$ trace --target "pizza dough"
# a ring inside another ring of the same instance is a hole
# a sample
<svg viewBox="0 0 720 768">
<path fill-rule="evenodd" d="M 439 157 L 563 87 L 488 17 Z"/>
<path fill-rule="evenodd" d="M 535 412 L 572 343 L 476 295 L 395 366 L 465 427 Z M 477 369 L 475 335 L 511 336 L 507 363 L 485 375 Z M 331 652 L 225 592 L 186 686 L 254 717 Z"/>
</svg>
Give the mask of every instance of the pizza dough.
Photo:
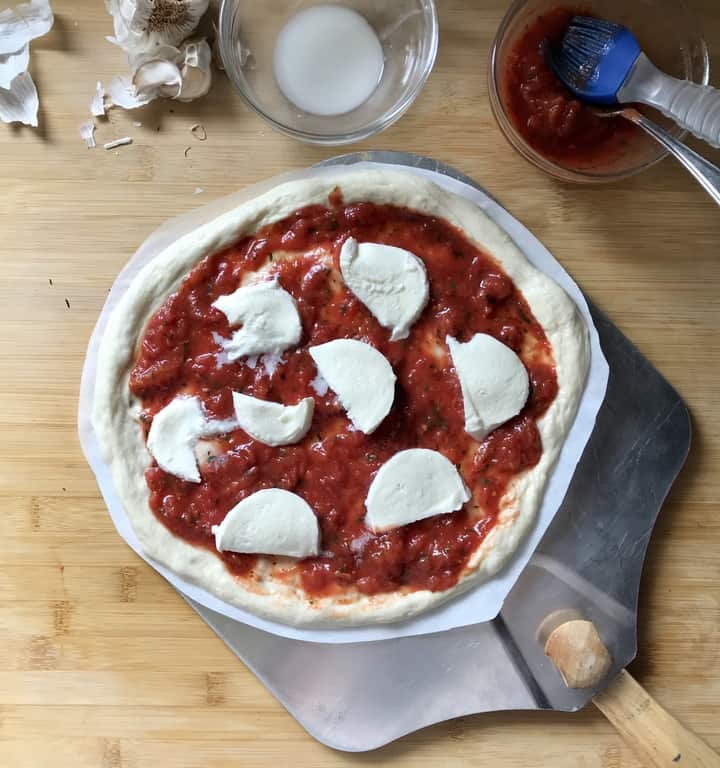
<svg viewBox="0 0 720 768">
<path fill-rule="evenodd" d="M 224 215 L 175 242 L 138 274 L 110 318 L 100 349 L 93 415 L 93 423 L 116 490 L 143 548 L 149 556 L 226 601 L 261 616 L 293 625 L 335 627 L 395 621 L 417 614 L 464 591 L 495 574 L 510 557 L 534 521 L 547 482 L 572 423 L 584 386 L 589 364 L 588 332 L 575 306 L 560 287 L 534 268 L 508 237 L 478 207 L 424 179 L 403 172 L 338 170 L 336 174 L 284 184 Z M 138 417 L 138 402 L 128 388 L 129 375 L 136 359 L 138 342 L 149 319 L 200 260 L 310 204 L 325 205 L 334 189 L 340 188 L 345 203 L 364 202 L 401 206 L 448 221 L 482 250 L 492 256 L 522 294 L 552 347 L 559 392 L 537 423 L 543 447 L 539 462 L 513 479 L 503 498 L 498 520 L 471 556 L 461 578 L 452 588 L 436 591 L 421 589 L 370 594 L 332 595 L 312 599 L 297 585 L 274 577 L 274 561 L 262 557 L 250 580 L 236 578 L 214 552 L 191 544 L 170 532 L 151 511 L 144 473 L 151 463 Z"/>
</svg>

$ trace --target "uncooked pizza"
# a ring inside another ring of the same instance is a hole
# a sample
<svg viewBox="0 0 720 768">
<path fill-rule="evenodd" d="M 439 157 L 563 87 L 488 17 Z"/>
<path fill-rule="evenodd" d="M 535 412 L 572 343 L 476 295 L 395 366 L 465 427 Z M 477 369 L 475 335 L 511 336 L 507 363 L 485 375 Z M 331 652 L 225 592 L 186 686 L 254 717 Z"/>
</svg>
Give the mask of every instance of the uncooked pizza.
<svg viewBox="0 0 720 768">
<path fill-rule="evenodd" d="M 589 359 L 587 330 L 574 304 L 554 282 L 534 268 L 506 235 L 476 206 L 417 176 L 399 172 L 349 170 L 281 185 L 178 240 L 140 272 L 111 316 L 100 351 L 93 422 L 118 493 L 146 554 L 223 600 L 261 616 L 294 625 L 345 626 L 397 620 L 422 612 L 492 576 L 510 558 L 535 518 L 548 479 L 573 420 L 585 382 Z"/>
</svg>

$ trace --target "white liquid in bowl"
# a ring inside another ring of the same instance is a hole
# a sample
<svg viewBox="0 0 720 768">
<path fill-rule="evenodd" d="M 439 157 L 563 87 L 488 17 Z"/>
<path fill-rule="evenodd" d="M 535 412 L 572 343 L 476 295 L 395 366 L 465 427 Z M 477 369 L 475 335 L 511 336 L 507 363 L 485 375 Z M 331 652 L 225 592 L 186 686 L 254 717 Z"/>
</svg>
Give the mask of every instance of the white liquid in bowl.
<svg viewBox="0 0 720 768">
<path fill-rule="evenodd" d="M 281 90 L 287 98 L 303 111 L 323 116 L 344 114 L 357 108 L 372 95 L 382 76 L 384 62 L 382 46 L 372 27 L 360 14 L 348 8 L 332 5 L 319 5 L 302 11 L 292 17 L 278 35 L 274 51 L 275 78 Z"/>
</svg>

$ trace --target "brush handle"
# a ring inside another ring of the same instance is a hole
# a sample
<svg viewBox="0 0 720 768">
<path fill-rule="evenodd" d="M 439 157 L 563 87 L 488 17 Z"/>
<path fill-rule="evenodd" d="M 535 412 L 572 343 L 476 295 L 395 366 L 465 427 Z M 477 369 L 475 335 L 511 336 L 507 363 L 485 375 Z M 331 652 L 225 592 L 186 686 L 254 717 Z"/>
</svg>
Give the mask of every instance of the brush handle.
<svg viewBox="0 0 720 768">
<path fill-rule="evenodd" d="M 660 143 L 689 171 L 716 203 L 720 205 L 720 169 L 696 152 L 685 145 L 674 137 L 667 131 L 632 108 L 624 108 L 622 112 L 623 116 L 635 123 Z"/>
<path fill-rule="evenodd" d="M 689 81 L 676 79 L 662 72 L 650 62 L 644 54 L 640 54 L 631 72 L 616 96 L 621 103 L 640 102 L 654 107 L 681 127 L 716 148 L 720 147 L 720 91 L 708 85 L 699 85 Z"/>
<path fill-rule="evenodd" d="M 703 86 L 687 81 L 680 81 L 668 77 L 668 83 L 662 94 L 662 100 L 658 100 L 655 105 L 663 114 L 694 135 L 714 147 L 720 147 L 720 91 L 710 86 Z"/>
</svg>

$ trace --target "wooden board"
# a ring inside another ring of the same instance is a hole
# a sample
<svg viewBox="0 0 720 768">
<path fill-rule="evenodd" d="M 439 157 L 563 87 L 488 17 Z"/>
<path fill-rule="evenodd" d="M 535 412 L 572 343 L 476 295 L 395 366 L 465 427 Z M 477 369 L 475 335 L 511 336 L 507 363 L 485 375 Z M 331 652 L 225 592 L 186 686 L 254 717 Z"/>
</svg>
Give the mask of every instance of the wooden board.
<svg viewBox="0 0 720 768">
<path fill-rule="evenodd" d="M 433 727 L 369 755 L 338 755 L 314 742 L 166 584 L 132 554 L 113 529 L 76 439 L 76 407 L 80 370 L 88 337 L 114 276 L 142 239 L 166 218 L 278 172 L 307 165 L 336 153 L 331 149 L 308 147 L 274 133 L 245 107 L 222 76 L 207 99 L 188 105 L 162 102 L 130 115 L 115 110 L 97 132 L 99 143 L 132 134 L 134 144 L 114 151 L 86 150 L 77 133 L 96 82 L 123 71 L 123 55 L 103 40 L 112 28 L 101 2 L 90 0 L 57 0 L 54 31 L 33 44 L 31 66 L 41 93 L 40 130 L 0 126 L 0 157 L 2 164 L 0 268 L 3 369 L 0 460 L 0 766 L 210 768 L 226 766 L 392 764 L 396 765 L 487 764 L 507 768 L 551 763 L 556 767 L 632 768 L 639 765 L 609 725 L 592 708 L 576 715 L 509 713 L 466 718 Z M 681 392 L 694 414 L 695 436 L 690 460 L 666 504 L 651 543 L 641 597 L 639 659 L 632 671 L 659 701 L 720 749 L 720 478 L 720 217 L 718 210 L 670 160 L 623 184 L 585 189 L 558 184 L 527 165 L 503 140 L 490 114 L 486 86 L 486 52 L 507 3 L 502 0 L 440 0 L 441 46 L 436 69 L 416 104 L 395 127 L 357 147 L 396 149 L 436 156 L 478 179 L 546 244 L 604 310 Z M 714 53 L 720 54 L 720 6 L 713 0 L 693 0 Z M 206 125 L 208 141 L 196 141 L 188 129 L 197 121 Z"/>
</svg>

